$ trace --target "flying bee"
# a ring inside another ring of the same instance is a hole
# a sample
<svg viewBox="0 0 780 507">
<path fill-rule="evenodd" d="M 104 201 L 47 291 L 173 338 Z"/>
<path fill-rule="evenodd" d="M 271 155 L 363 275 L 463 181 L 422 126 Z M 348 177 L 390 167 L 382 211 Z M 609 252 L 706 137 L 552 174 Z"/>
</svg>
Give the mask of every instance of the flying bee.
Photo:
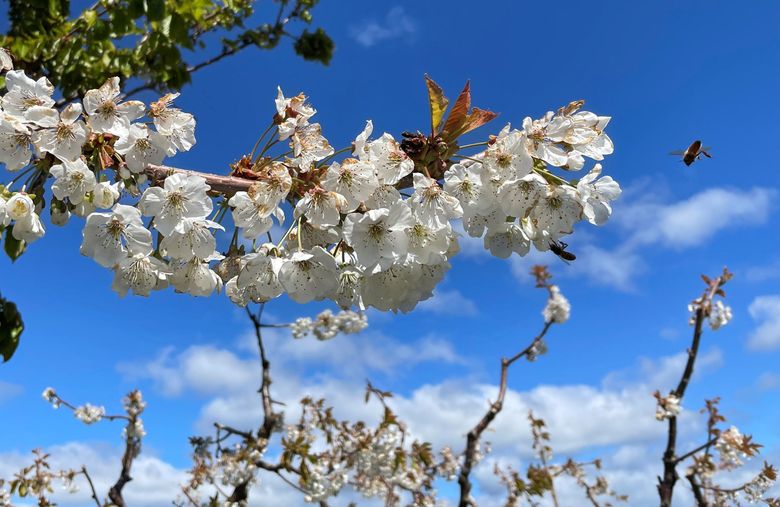
<svg viewBox="0 0 780 507">
<path fill-rule="evenodd" d="M 573 261 L 576 259 L 576 255 L 570 252 L 566 251 L 568 244 L 564 242 L 560 241 L 552 241 L 548 244 L 551 251 L 565 262 Z"/>
<path fill-rule="evenodd" d="M 669 154 L 682 157 L 682 161 L 688 166 L 689 166 L 703 155 L 708 158 L 712 158 L 709 152 L 710 147 L 702 147 L 702 142 L 699 140 L 695 140 L 685 151 L 674 151 Z"/>
</svg>

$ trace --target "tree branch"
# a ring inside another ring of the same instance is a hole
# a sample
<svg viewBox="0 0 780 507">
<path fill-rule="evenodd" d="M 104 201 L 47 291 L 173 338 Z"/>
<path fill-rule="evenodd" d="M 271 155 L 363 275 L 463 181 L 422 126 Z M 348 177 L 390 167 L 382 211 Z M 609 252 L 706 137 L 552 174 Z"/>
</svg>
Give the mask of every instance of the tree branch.
<svg viewBox="0 0 780 507">
<path fill-rule="evenodd" d="M 212 190 L 223 194 L 229 197 L 240 191 L 247 191 L 256 180 L 252 180 L 233 176 L 228 176 L 183 169 L 172 167 L 150 164 L 145 168 L 145 173 L 154 184 L 162 181 L 168 176 L 175 173 L 179 173 L 203 177 Z"/>
<path fill-rule="evenodd" d="M 91 496 L 94 500 L 97 506 L 97 507 L 101 507 L 101 504 L 96 492 L 96 490 L 93 481 L 86 468 L 87 467 L 83 465 L 81 469 L 81 473 L 83 474 L 87 481 L 89 485 L 91 493 Z"/>
<path fill-rule="evenodd" d="M 529 346 L 510 358 L 502 358 L 498 398 L 490 405 L 489 409 L 467 436 L 467 444 L 463 464 L 458 479 L 460 490 L 459 507 L 468 507 L 472 505 L 471 498 L 472 484 L 469 477 L 476 460 L 477 445 L 481 436 L 502 409 L 507 387 L 508 368 L 519 359 L 529 354 L 544 337 L 551 326 L 553 322 L 547 322 L 539 334 Z"/>
<path fill-rule="evenodd" d="M 732 276 L 724 269 L 723 275 L 712 280 L 705 277 L 708 286 L 700 298 L 694 301 L 696 309 L 694 321 L 694 329 L 691 346 L 688 350 L 688 357 L 684 371 L 676 389 L 672 393 L 681 403 L 692 376 L 700 345 L 703 323 L 709 312 L 712 300 L 722 285 Z M 679 461 L 675 455 L 676 451 L 677 427 L 677 416 L 670 416 L 668 422 L 668 434 L 667 445 L 662 459 L 664 467 L 663 478 L 659 477 L 658 490 L 662 507 L 671 507 L 674 487 L 679 477 L 676 470 Z"/>
<path fill-rule="evenodd" d="M 118 507 L 127 507 L 122 495 L 122 491 L 125 485 L 133 479 L 130 474 L 133 462 L 140 452 L 140 439 L 132 437 L 136 420 L 136 415 L 131 415 L 126 426 L 126 441 L 125 450 L 122 459 L 122 466 L 118 480 L 110 489 L 108 495 L 112 502 Z"/>
</svg>

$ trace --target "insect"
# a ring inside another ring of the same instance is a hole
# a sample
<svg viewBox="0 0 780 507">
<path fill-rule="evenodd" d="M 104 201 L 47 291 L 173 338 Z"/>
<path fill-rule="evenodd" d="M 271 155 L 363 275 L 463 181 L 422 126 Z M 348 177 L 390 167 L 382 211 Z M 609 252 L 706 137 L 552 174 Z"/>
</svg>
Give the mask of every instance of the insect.
<svg viewBox="0 0 780 507">
<path fill-rule="evenodd" d="M 712 158 L 709 152 L 710 147 L 702 147 L 702 142 L 699 140 L 694 140 L 686 150 L 682 151 L 674 151 L 670 153 L 671 155 L 682 156 L 682 161 L 688 166 L 689 166 L 703 155 L 708 158 Z"/>
<path fill-rule="evenodd" d="M 550 241 L 549 246 L 550 250 L 565 262 L 573 261 L 576 259 L 576 255 L 570 252 L 566 251 L 568 244 L 564 242 L 560 241 Z"/>
</svg>

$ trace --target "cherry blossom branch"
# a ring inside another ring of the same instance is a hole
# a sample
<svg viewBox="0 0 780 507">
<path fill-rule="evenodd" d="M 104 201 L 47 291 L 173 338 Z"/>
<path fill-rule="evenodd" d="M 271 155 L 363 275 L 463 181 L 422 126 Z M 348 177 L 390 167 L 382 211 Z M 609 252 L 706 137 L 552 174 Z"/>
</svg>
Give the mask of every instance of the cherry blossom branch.
<svg viewBox="0 0 780 507">
<path fill-rule="evenodd" d="M 213 191 L 221 193 L 229 197 L 240 191 L 248 191 L 250 187 L 255 181 L 250 179 L 233 176 L 218 175 L 216 174 L 178 168 L 159 165 L 155 165 L 149 164 L 146 168 L 144 172 L 153 183 L 162 182 L 167 176 L 177 173 L 198 176 L 204 178 Z"/>
<path fill-rule="evenodd" d="M 253 325 L 260 355 L 262 374 L 261 386 L 259 392 L 261 396 L 263 409 L 263 419 L 261 427 L 257 431 L 259 439 L 269 439 L 277 423 L 278 416 L 273 409 L 273 401 L 270 392 L 270 386 L 272 382 L 270 371 L 270 362 L 267 357 L 261 330 L 263 326 L 261 320 L 265 304 L 261 303 L 256 315 L 247 307 L 246 312 Z M 239 502 L 247 500 L 249 482 L 247 481 L 235 487 L 229 498 L 230 502 Z M 251 441 L 253 435 L 230 428 L 230 430 L 221 425 L 217 427 L 244 437 L 247 441 Z M 277 468 L 272 465 L 273 471 L 287 482 L 280 472 L 281 466 Z"/>
<path fill-rule="evenodd" d="M 694 320 L 694 329 L 691 346 L 688 350 L 688 357 L 685 368 L 677 387 L 671 394 L 680 402 L 681 402 L 691 379 L 700 345 L 704 320 L 709 314 L 712 301 L 716 294 L 722 292 L 721 287 L 732 277 L 726 268 L 720 277 L 711 280 L 707 277 L 703 277 L 708 286 L 700 298 L 692 302 L 695 309 Z M 664 466 L 663 477 L 658 478 L 659 482 L 657 487 L 661 502 L 661 507 L 671 507 L 674 487 L 679 477 L 677 473 L 676 467 L 679 462 L 675 455 L 677 438 L 677 415 L 671 415 L 668 419 L 668 436 L 666 448 L 662 459 Z"/>
<path fill-rule="evenodd" d="M 119 477 L 116 482 L 110 489 L 108 495 L 112 502 L 118 507 L 125 507 L 126 505 L 122 495 L 122 492 L 125 485 L 133 479 L 130 474 L 134 459 L 139 455 L 141 450 L 140 439 L 132 436 L 133 434 L 137 416 L 131 413 L 126 428 L 125 448 L 121 462 L 122 466 Z"/>
<path fill-rule="evenodd" d="M 692 492 L 696 501 L 698 507 L 708 507 L 708 503 L 704 497 L 701 486 L 696 480 L 696 473 L 691 473 L 686 475 L 686 477 L 690 483 Z"/>
<path fill-rule="evenodd" d="M 91 492 L 91 496 L 94 500 L 97 506 L 97 507 L 101 507 L 101 503 L 99 499 L 92 479 L 90 475 L 87 470 L 85 465 L 82 465 L 81 472 L 86 479 L 90 488 Z"/>
<path fill-rule="evenodd" d="M 714 438 L 707 442 L 684 454 L 676 458 L 674 462 L 679 463 L 694 455 L 700 451 L 708 448 L 712 445 L 716 443 L 718 439 Z"/>
<path fill-rule="evenodd" d="M 470 497 L 472 486 L 469 476 L 476 461 L 477 447 L 481 436 L 502 409 L 507 387 L 507 378 L 509 367 L 516 361 L 532 352 L 542 341 L 553 322 L 548 321 L 530 345 L 512 357 L 501 359 L 501 368 L 498 397 L 496 401 L 492 403 L 486 413 L 467 435 L 467 446 L 464 456 L 464 460 L 458 479 L 460 490 L 459 507 L 468 507 L 473 504 Z"/>
</svg>

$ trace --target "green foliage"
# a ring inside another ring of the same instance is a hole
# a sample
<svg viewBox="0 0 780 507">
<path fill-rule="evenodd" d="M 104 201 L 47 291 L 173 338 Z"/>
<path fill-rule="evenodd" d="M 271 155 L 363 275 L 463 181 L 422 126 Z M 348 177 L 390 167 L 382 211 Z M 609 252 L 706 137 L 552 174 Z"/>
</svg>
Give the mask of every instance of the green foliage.
<svg viewBox="0 0 780 507">
<path fill-rule="evenodd" d="M 19 338 L 24 329 L 24 324 L 15 304 L 5 299 L 0 295 L 0 354 L 3 358 L 3 362 L 8 361 L 13 355 L 18 345 Z"/>
<path fill-rule="evenodd" d="M 295 39 L 295 52 L 305 59 L 327 64 L 333 55 L 334 43 L 320 27 L 312 32 L 305 30 L 297 36 L 288 31 L 290 23 L 296 21 L 309 25 L 312 19 L 311 9 L 317 4 L 317 0 L 275 0 L 279 11 L 274 21 L 249 26 L 255 12 L 255 0 L 100 0 L 74 18 L 70 16 L 69 0 L 9 0 L 10 31 L 0 37 L 0 46 L 8 49 L 14 54 L 16 67 L 35 77 L 46 76 L 59 88 L 65 98 L 80 96 L 89 89 L 97 88 L 110 76 L 120 76 L 125 87 L 128 79 L 137 78 L 141 82 L 132 90 L 153 89 L 160 91 L 177 90 L 190 81 L 192 72 L 252 45 L 266 50 L 276 48 L 285 35 Z M 209 33 L 221 36 L 221 51 L 209 60 L 187 64 L 183 53 L 206 48 L 206 37 Z"/>
</svg>

